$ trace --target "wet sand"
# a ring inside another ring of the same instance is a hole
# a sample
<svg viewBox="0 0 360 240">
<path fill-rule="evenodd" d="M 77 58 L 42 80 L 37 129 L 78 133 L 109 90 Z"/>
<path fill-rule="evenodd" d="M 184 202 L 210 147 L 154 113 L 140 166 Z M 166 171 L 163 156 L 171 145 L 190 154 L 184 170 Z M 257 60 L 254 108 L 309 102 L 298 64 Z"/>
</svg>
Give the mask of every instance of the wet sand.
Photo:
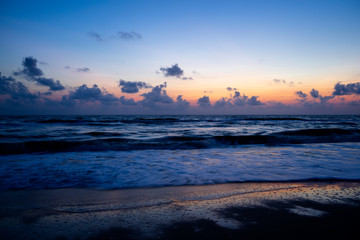
<svg viewBox="0 0 360 240">
<path fill-rule="evenodd" d="M 358 224 L 360 213 L 360 182 L 313 181 L 315 182 L 242 183 L 197 186 L 187 186 L 155 188 L 112 190 L 71 189 L 43 190 L 19 190 L 0 193 L 0 239 L 6 239 L 266 239 L 302 239 L 310 237 L 327 238 L 358 239 Z"/>
</svg>

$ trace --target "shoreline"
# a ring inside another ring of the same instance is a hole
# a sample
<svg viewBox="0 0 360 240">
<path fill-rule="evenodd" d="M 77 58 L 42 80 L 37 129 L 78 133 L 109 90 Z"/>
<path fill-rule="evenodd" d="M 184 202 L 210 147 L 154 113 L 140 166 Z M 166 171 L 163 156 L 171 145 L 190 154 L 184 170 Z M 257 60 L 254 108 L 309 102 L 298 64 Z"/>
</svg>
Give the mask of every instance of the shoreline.
<svg viewBox="0 0 360 240">
<path fill-rule="evenodd" d="M 303 229 L 299 236 L 303 236 L 307 232 L 327 235 L 357 231 L 350 223 L 358 221 L 351 218 L 352 214 L 360 214 L 360 181 L 315 180 L 314 181 L 264 182 L 231 183 L 197 186 L 178 186 L 109 190 L 79 189 L 29 190 L 1 191 L 0 206 L 0 234 L 7 239 L 185 239 L 202 239 L 239 238 L 252 239 L 256 237 L 278 238 L 289 238 L 291 233 L 298 229 Z"/>
</svg>

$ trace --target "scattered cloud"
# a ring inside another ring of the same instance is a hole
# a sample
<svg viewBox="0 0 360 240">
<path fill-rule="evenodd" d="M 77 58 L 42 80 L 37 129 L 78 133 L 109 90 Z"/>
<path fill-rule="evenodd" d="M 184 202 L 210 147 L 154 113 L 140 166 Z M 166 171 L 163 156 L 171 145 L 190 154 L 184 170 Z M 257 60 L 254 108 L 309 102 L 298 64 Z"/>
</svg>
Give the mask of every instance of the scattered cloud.
<svg viewBox="0 0 360 240">
<path fill-rule="evenodd" d="M 193 80 L 193 78 L 191 77 L 183 77 L 180 79 L 185 80 Z"/>
<path fill-rule="evenodd" d="M 68 95 L 63 96 L 62 99 L 61 103 L 65 105 L 73 105 L 77 102 L 75 101 L 86 102 L 93 102 L 97 101 L 103 104 L 110 104 L 114 103 L 119 102 L 119 99 L 114 96 L 114 95 L 102 90 L 95 84 L 90 88 L 85 84 L 81 85 L 83 86 L 78 87 L 75 91 L 71 91 Z"/>
<path fill-rule="evenodd" d="M 87 67 L 83 67 L 81 68 L 77 68 L 76 71 L 79 72 L 88 72 L 91 70 Z"/>
<path fill-rule="evenodd" d="M 162 67 L 161 66 L 160 71 L 163 72 L 165 77 L 175 77 L 180 78 L 184 73 L 184 71 L 177 65 L 179 64 L 175 64 L 170 67 Z"/>
<path fill-rule="evenodd" d="M 65 88 L 60 82 L 59 80 L 55 80 L 51 78 L 49 78 L 39 77 L 38 79 L 37 77 L 35 81 L 40 85 L 49 87 L 49 90 L 53 91 L 57 91 L 64 90 Z"/>
<path fill-rule="evenodd" d="M 263 103 L 259 100 L 257 99 L 260 97 L 256 96 L 252 96 L 252 97 L 248 99 L 247 104 L 253 106 L 264 105 L 264 103 Z"/>
<path fill-rule="evenodd" d="M 22 63 L 23 67 L 23 70 L 15 71 L 14 74 L 16 76 L 20 75 L 24 75 L 25 77 L 30 78 L 32 79 L 36 77 L 43 76 L 43 71 L 37 67 L 37 61 L 35 58 L 31 57 L 25 57 Z"/>
<path fill-rule="evenodd" d="M 227 89 L 226 87 L 227 91 L 236 91 L 237 89 L 238 88 L 227 87 Z"/>
<path fill-rule="evenodd" d="M 305 105 L 308 106 L 312 106 L 322 104 L 322 105 L 330 103 L 328 102 L 335 97 L 334 95 L 328 96 L 322 96 L 319 92 L 319 91 L 313 88 L 309 93 L 309 95 L 301 91 L 297 91 L 296 94 L 297 96 L 301 98 L 300 101 L 301 102 Z M 308 97 L 310 96 L 311 98 Z"/>
<path fill-rule="evenodd" d="M 193 78 L 191 77 L 183 77 L 184 71 L 177 65 L 179 64 L 175 64 L 170 67 L 161 67 L 160 70 L 164 75 L 166 77 L 175 77 L 184 80 L 193 80 Z M 157 71 L 156 71 L 156 73 L 161 73 Z"/>
<path fill-rule="evenodd" d="M 313 88 L 310 93 L 310 95 L 314 98 L 319 98 L 320 94 L 319 96 L 319 91 L 314 89 L 315 88 Z"/>
<path fill-rule="evenodd" d="M 88 35 L 89 37 L 94 39 L 99 42 L 105 41 L 104 40 L 99 33 L 98 33 L 91 31 L 87 33 L 87 37 Z"/>
<path fill-rule="evenodd" d="M 294 93 L 299 97 L 303 99 L 307 98 L 308 95 L 302 92 L 302 91 L 298 91 Z"/>
<path fill-rule="evenodd" d="M 137 102 L 134 101 L 134 99 L 127 99 L 123 96 L 121 96 L 119 100 L 121 104 L 131 106 L 137 105 Z"/>
<path fill-rule="evenodd" d="M 25 79 L 30 81 L 34 81 L 39 85 L 43 86 L 47 86 L 52 91 L 57 91 L 64 90 L 65 88 L 60 82 L 59 80 L 54 81 L 56 80 L 49 78 L 41 77 L 44 75 L 43 71 L 39 68 L 37 66 L 37 59 L 36 59 L 32 57 L 25 57 L 22 63 L 24 69 L 17 71 L 16 70 L 13 74 L 16 76 L 20 76 L 18 75 L 24 76 Z"/>
<path fill-rule="evenodd" d="M 198 99 L 197 104 L 201 106 L 202 107 L 211 107 L 211 103 L 209 97 L 204 95 L 204 96 Z"/>
<path fill-rule="evenodd" d="M 278 85 L 286 85 L 293 86 L 296 84 L 292 81 L 289 82 L 283 79 L 273 79 L 273 82 Z M 301 84 L 300 81 L 299 84 Z"/>
<path fill-rule="evenodd" d="M 176 104 L 181 108 L 188 108 L 190 105 L 190 103 L 186 100 L 181 97 L 183 97 L 182 95 L 178 95 L 176 100 Z"/>
<path fill-rule="evenodd" d="M 167 83 L 165 82 L 166 83 L 157 86 L 153 88 L 150 92 L 139 95 L 145 98 L 139 102 L 144 106 L 151 107 L 156 107 L 158 103 L 159 104 L 169 104 L 174 103 L 174 100 L 170 97 L 167 94 L 165 88 L 167 87 Z"/>
<path fill-rule="evenodd" d="M 114 37 L 114 35 L 109 38 L 115 39 L 115 38 L 123 40 L 137 40 L 142 39 L 142 35 L 141 34 L 134 31 L 127 32 L 125 31 L 118 31 Z M 88 36 L 93 39 L 94 39 L 98 42 L 102 42 L 106 40 L 105 39 L 102 35 L 98 33 L 93 31 L 89 31 L 88 33 L 87 31 L 87 36 Z"/>
<path fill-rule="evenodd" d="M 283 79 L 274 79 L 274 81 L 273 79 L 274 83 L 278 84 L 283 83 L 281 84 L 286 84 L 286 81 Z"/>
<path fill-rule="evenodd" d="M 334 90 L 333 95 L 336 96 L 350 95 L 353 94 L 360 95 L 360 82 L 345 84 L 341 84 L 343 83 L 339 82 L 334 86 Z"/>
<path fill-rule="evenodd" d="M 120 31 L 117 33 L 117 37 L 124 40 L 131 40 L 142 39 L 142 38 L 141 34 L 138 33 L 134 31 L 128 32 Z"/>
<path fill-rule="evenodd" d="M 19 100 L 21 99 L 26 101 L 28 100 L 33 101 L 33 100 L 38 98 L 38 95 L 30 93 L 30 92 L 26 86 L 22 83 L 17 81 L 13 78 L 11 77 L 1 76 L 1 72 L 0 75 L 0 95 L 10 95 L 12 99 Z"/>
<path fill-rule="evenodd" d="M 152 88 L 152 86 L 144 82 L 138 81 L 139 82 L 133 81 L 135 82 L 130 81 L 126 81 L 121 79 L 119 82 L 119 86 L 121 87 L 121 91 L 124 93 L 135 93 L 139 92 L 140 89 L 145 88 Z"/>
</svg>

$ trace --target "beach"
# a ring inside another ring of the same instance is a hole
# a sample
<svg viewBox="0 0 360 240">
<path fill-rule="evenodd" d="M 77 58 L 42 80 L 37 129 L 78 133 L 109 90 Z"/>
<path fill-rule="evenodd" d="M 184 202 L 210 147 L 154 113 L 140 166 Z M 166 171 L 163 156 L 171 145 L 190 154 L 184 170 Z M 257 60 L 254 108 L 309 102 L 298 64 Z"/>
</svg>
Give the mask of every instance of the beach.
<svg viewBox="0 0 360 240">
<path fill-rule="evenodd" d="M 110 190 L 82 189 L 53 189 L 5 191 L 1 193 L 0 204 L 0 233 L 2 239 L 253 239 L 262 238 L 293 239 L 317 236 L 323 238 L 336 236 L 346 239 L 356 238 L 358 218 L 360 211 L 360 181 L 297 181 L 295 182 L 257 182 L 218 184 L 198 186 L 176 186 L 152 188 L 141 188 Z"/>
</svg>

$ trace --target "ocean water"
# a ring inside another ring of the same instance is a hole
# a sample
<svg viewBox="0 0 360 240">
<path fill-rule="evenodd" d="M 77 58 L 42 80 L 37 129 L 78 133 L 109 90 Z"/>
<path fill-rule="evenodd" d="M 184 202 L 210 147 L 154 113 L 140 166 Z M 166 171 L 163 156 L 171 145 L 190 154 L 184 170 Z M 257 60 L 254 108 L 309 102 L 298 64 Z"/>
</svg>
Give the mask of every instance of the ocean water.
<svg viewBox="0 0 360 240">
<path fill-rule="evenodd" d="M 23 189 L 48 189 L 72 187 L 106 189 L 186 185 L 198 185 L 220 183 L 255 181 L 280 181 L 318 179 L 339 179 L 360 180 L 360 116 L 227 116 L 0 116 L 0 190 Z"/>
</svg>

